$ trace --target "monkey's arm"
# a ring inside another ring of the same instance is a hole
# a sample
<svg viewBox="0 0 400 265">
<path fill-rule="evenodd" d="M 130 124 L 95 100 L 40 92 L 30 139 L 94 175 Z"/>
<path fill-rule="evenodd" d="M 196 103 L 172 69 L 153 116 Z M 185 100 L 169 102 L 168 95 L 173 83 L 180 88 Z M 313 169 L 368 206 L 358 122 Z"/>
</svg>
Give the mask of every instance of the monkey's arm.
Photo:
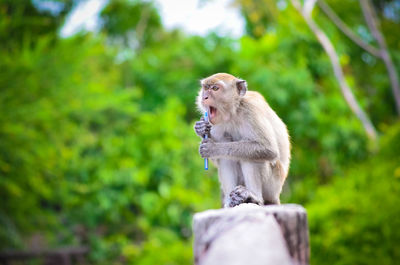
<svg viewBox="0 0 400 265">
<path fill-rule="evenodd" d="M 210 139 L 204 139 L 201 144 L 199 151 L 201 156 L 204 158 L 223 158 L 243 160 L 256 161 L 275 160 L 278 155 L 278 151 L 273 147 L 266 144 L 262 144 L 256 141 L 249 141 L 223 142 L 215 142 Z"/>
</svg>

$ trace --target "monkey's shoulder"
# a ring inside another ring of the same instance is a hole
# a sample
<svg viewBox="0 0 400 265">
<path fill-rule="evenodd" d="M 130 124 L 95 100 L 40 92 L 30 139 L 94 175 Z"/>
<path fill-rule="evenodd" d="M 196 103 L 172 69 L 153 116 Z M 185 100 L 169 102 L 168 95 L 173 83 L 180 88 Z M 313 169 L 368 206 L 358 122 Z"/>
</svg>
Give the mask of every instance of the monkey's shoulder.
<svg viewBox="0 0 400 265">
<path fill-rule="evenodd" d="M 262 117 L 268 119 L 270 116 L 275 114 L 274 112 L 264 98 L 259 92 L 253 91 L 248 91 L 245 96 L 241 98 L 240 104 L 237 112 L 239 117 L 238 118 L 242 120 L 249 120 L 257 119 Z"/>
<path fill-rule="evenodd" d="M 254 111 L 258 112 L 262 111 L 262 112 L 271 110 L 270 106 L 269 105 L 263 96 L 263 95 L 258 92 L 254 91 L 248 91 L 245 95 L 241 100 L 240 105 L 239 107 L 243 110 Z"/>
<path fill-rule="evenodd" d="M 267 103 L 263 95 L 260 93 L 256 91 L 247 91 L 243 99 L 248 102 L 261 101 Z"/>
</svg>

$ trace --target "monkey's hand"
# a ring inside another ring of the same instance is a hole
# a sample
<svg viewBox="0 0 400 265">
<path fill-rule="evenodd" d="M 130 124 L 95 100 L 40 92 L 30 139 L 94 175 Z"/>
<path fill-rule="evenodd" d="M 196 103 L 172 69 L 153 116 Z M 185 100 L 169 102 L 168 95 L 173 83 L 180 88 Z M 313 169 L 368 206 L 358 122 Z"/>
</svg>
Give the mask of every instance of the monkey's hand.
<svg viewBox="0 0 400 265">
<path fill-rule="evenodd" d="M 195 123 L 194 129 L 196 133 L 196 134 L 202 138 L 206 135 L 210 136 L 211 124 L 203 119 L 205 118 L 203 116 L 199 121 Z"/>
<path fill-rule="evenodd" d="M 208 139 L 203 139 L 201 143 L 199 148 L 199 152 L 202 158 L 210 158 L 216 155 L 217 151 L 217 146 L 215 142 L 211 139 L 210 138 Z"/>
</svg>

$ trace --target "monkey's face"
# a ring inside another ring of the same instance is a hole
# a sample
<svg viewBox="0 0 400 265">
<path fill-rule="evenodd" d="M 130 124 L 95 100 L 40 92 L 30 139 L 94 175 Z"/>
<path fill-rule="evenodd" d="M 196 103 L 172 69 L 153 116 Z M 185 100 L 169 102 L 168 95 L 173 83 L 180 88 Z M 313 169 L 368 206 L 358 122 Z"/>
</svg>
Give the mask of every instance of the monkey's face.
<svg viewBox="0 0 400 265">
<path fill-rule="evenodd" d="M 201 89 L 198 98 L 198 105 L 200 109 L 204 109 L 208 111 L 209 115 L 209 119 L 212 124 L 216 124 L 228 121 L 235 112 L 236 104 L 240 96 L 243 96 L 247 87 L 243 86 L 245 87 L 244 93 L 241 93 L 238 87 L 238 84 L 245 84 L 245 80 L 240 80 L 229 74 L 220 73 L 211 76 L 201 81 Z"/>
<path fill-rule="evenodd" d="M 201 94 L 202 98 L 202 104 L 208 111 L 209 115 L 209 119 L 212 124 L 217 124 L 220 118 L 220 114 L 218 108 L 218 102 L 220 101 L 221 93 L 221 92 L 224 87 L 223 83 L 221 82 L 208 82 L 203 84 L 202 85 L 202 90 Z"/>
</svg>

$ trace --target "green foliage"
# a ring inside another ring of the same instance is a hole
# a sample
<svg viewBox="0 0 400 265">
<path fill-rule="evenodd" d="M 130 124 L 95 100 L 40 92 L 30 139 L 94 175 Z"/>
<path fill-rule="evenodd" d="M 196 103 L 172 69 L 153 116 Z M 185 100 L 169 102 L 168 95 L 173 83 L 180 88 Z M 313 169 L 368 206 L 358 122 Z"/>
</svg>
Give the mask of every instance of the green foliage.
<svg viewBox="0 0 400 265">
<path fill-rule="evenodd" d="M 36 0 L 33 2 L 30 0 L 0 0 L 0 43 L 2 43 L 2 48 L 13 49 L 32 40 L 36 40 L 38 37 L 45 36 L 50 32 L 57 30 L 63 21 L 63 18 L 71 8 L 73 0 L 65 0 L 53 1 L 53 4 L 57 5 L 57 15 L 53 15 L 49 10 L 39 10 L 35 7 L 34 3 L 38 4 L 44 0 Z"/>
<path fill-rule="evenodd" d="M 92 245 L 92 259 L 98 263 L 126 254 L 132 258 L 149 259 L 151 243 L 141 244 L 143 237 L 165 249 L 179 253 L 183 247 L 186 253 L 191 253 L 190 243 L 169 244 L 179 236 L 186 239 L 190 235 L 191 213 L 218 206 L 219 195 L 216 180 L 204 176 L 201 159 L 197 157 L 197 137 L 192 132 L 192 126 L 184 122 L 185 108 L 177 99 L 169 98 L 164 105 L 150 112 L 140 111 L 141 90 L 135 87 L 120 87 L 116 84 L 120 77 L 118 71 L 110 63 L 112 54 L 100 42 L 84 38 L 63 41 L 55 47 L 51 47 L 46 40 L 41 40 L 34 49 L 28 48 L 20 53 L 5 56 L 0 67 L 3 74 L 0 83 L 3 89 L 1 94 L 0 161 L 1 178 L 0 193 L 6 198 L 2 205 L 0 221 L 5 229 L 0 232 L 2 247 L 23 247 L 24 236 L 20 231 L 30 234 L 40 230 L 50 234 L 59 231 L 48 238 L 50 245 L 71 244 L 82 241 Z M 173 256 L 159 256 L 160 261 L 174 260 Z M 67 56 L 79 43 L 80 47 L 73 56 Z M 189 254 L 181 257 L 186 263 L 192 258 Z"/>
<path fill-rule="evenodd" d="M 292 160 L 290 173 L 282 197 L 284 202 L 304 204 L 309 212 L 313 264 L 395 264 L 399 257 L 398 246 L 399 186 L 400 172 L 398 154 L 400 139 L 400 126 L 395 115 L 386 73 L 382 64 L 362 59 L 364 54 L 359 47 L 351 44 L 322 17 L 318 21 L 328 32 L 338 50 L 349 81 L 354 83 L 356 93 L 382 134 L 379 153 L 371 149 L 361 126 L 343 99 L 326 55 L 295 10 L 281 0 L 277 9 L 273 1 L 264 1 L 272 10 L 261 10 L 262 5 L 253 1 L 237 1 L 244 9 L 250 35 L 237 40 L 210 34 L 204 37 L 186 36 L 178 31 L 166 32 L 162 27 L 159 16 L 151 1 L 110 1 L 101 14 L 103 23 L 100 34 L 83 34 L 67 39 L 59 39 L 57 29 L 73 2 L 57 1 L 65 4 L 58 15 L 39 10 L 29 1 L 0 1 L 0 105 L 0 194 L 3 198 L 0 208 L 0 249 L 32 247 L 30 241 L 34 236 L 40 235 L 39 247 L 55 247 L 69 245 L 88 245 L 90 249 L 90 262 L 96 264 L 192 264 L 191 222 L 193 213 L 221 206 L 216 169 L 203 170 L 203 161 L 197 153 L 199 138 L 193 133 L 193 124 L 199 117 L 195 104 L 200 79 L 216 72 L 228 72 L 246 79 L 250 89 L 260 91 L 288 126 L 292 143 Z M 356 7 L 338 1 L 328 1 L 348 23 L 357 26 L 361 21 Z M 396 47 L 398 39 L 394 33 L 399 21 L 384 19 L 382 25 L 390 47 Z M 393 50 L 394 62 L 399 65 L 400 54 Z M 252 32 L 262 25 L 262 33 Z"/>
<path fill-rule="evenodd" d="M 134 49 L 135 46 L 142 47 L 159 40 L 157 37 L 157 33 L 161 33 L 161 24 L 159 16 L 157 12 L 151 3 L 142 1 L 112 0 L 101 13 L 101 17 L 103 21 L 103 31 L 111 38 L 118 40 L 122 40 L 124 45 Z"/>
<path fill-rule="evenodd" d="M 195 99 L 200 86 L 199 83 L 200 79 L 206 77 L 212 73 L 219 72 L 228 72 L 233 60 L 234 49 L 232 40 L 228 39 L 224 39 L 212 34 L 204 38 L 195 36 L 193 37 L 186 37 L 177 32 L 173 32 L 160 43 L 148 47 L 144 49 L 136 56 L 134 60 L 127 62 L 126 82 L 136 84 L 143 89 L 143 96 L 144 100 L 141 105 L 146 110 L 152 109 L 164 101 L 171 94 L 179 96 L 180 100 L 184 103 L 188 112 L 186 116 L 187 121 L 199 118 L 195 106 Z M 168 45 L 168 49 L 164 48 Z"/>
<path fill-rule="evenodd" d="M 400 199 L 398 195 L 400 191 L 400 158 L 398 154 L 400 139 L 400 124 L 389 129 L 381 140 L 382 148 L 378 154 L 348 170 L 343 176 L 337 177 L 331 185 L 319 188 L 318 192 L 313 202 L 307 206 L 310 223 L 310 231 L 312 238 L 311 255 L 312 263 L 319 264 L 334 260 L 336 264 L 396 264 L 400 257 L 398 249 L 400 240 L 400 233 L 398 228 L 400 224 L 400 207 L 399 209 Z"/>
<path fill-rule="evenodd" d="M 272 26 L 276 21 L 277 17 L 279 13 L 278 8 L 279 5 L 286 4 L 282 1 L 278 2 L 277 1 L 269 0 L 254 1 L 250 0 L 235 0 L 236 4 L 240 5 L 242 14 L 246 22 L 246 33 L 253 37 L 259 38 L 263 36 L 267 32 L 267 28 Z"/>
</svg>

